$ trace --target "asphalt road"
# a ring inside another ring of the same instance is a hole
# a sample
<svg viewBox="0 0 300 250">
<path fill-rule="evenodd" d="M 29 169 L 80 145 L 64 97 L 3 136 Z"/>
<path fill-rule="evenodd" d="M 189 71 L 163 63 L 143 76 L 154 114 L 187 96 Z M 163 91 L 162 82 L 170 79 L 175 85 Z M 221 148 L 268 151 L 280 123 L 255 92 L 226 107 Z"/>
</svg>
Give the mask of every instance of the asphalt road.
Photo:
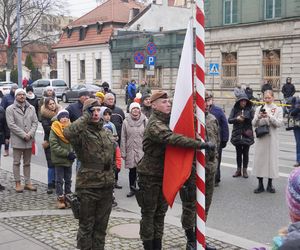
<svg viewBox="0 0 300 250">
<path fill-rule="evenodd" d="M 257 179 L 250 175 L 249 179 L 239 178 L 232 178 L 232 175 L 235 171 L 235 150 L 230 142 L 223 152 L 223 157 L 221 169 L 222 176 L 220 186 L 215 189 L 213 200 L 207 222 L 208 227 L 215 229 L 237 236 L 266 244 L 271 243 L 273 237 L 277 235 L 278 230 L 289 223 L 289 219 L 285 199 L 285 191 L 288 175 L 293 169 L 293 165 L 295 162 L 295 143 L 293 133 L 282 128 L 280 131 L 280 149 L 279 158 L 281 177 L 273 182 L 276 189 L 276 193 L 272 194 L 265 192 L 261 194 L 254 194 L 253 191 L 257 185 Z M 43 138 L 43 134 L 41 125 L 39 125 L 36 138 L 39 151 L 38 155 L 33 157 L 32 162 L 46 167 L 46 163 L 44 154 L 41 145 Z M 129 190 L 128 185 L 128 172 L 125 168 L 121 170 L 119 183 L 123 186 L 123 190 L 115 190 L 125 199 L 129 199 L 125 196 Z M 250 162 L 249 167 L 252 168 L 253 150 L 251 146 L 250 155 Z M 180 203 L 178 197 L 175 202 Z"/>
</svg>

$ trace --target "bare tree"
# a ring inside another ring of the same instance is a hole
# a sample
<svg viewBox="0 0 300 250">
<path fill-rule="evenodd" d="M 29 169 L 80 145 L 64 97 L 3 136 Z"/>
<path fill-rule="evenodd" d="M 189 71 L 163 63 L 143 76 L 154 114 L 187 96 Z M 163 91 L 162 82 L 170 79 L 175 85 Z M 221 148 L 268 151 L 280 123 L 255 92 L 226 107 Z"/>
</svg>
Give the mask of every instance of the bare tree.
<svg viewBox="0 0 300 250">
<path fill-rule="evenodd" d="M 43 32 L 40 30 L 42 18 L 46 18 L 50 15 L 63 15 L 65 11 L 66 1 L 64 0 L 20 0 L 21 26 L 21 35 L 22 47 L 23 47 L 33 42 L 51 43 L 53 37 L 53 33 Z M 5 27 L 6 27 L 11 38 L 11 46 L 6 50 L 7 54 L 7 68 L 12 70 L 13 66 L 14 58 L 17 46 L 17 11 L 16 0 L 0 0 L 0 41 L 2 40 L 3 44 L 7 36 Z"/>
</svg>

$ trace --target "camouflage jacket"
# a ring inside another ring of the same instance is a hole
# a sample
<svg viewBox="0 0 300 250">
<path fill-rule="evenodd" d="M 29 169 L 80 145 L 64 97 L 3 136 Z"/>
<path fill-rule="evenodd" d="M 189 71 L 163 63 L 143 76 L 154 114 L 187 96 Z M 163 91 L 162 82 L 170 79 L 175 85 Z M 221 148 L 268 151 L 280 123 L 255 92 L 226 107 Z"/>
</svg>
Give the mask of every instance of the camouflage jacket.
<svg viewBox="0 0 300 250">
<path fill-rule="evenodd" d="M 143 143 L 143 147 L 144 155 L 140 162 L 138 163 L 137 170 L 139 174 L 144 175 L 158 177 L 158 179 L 162 179 L 163 176 L 164 166 L 165 151 L 167 144 L 183 147 L 199 148 L 202 144 L 202 142 L 172 132 L 169 127 L 169 122 L 170 116 L 158 111 L 154 110 L 149 120 L 144 133 Z"/>
<path fill-rule="evenodd" d="M 97 123 L 89 122 L 90 118 L 90 114 L 88 112 L 84 112 L 83 116 L 78 119 L 64 130 L 64 135 L 71 143 L 76 153 L 77 157 L 81 162 L 81 166 L 77 174 L 76 183 L 76 188 L 100 188 L 113 186 L 114 180 L 113 168 L 115 153 L 113 137 L 104 130 L 102 120 Z"/>
<path fill-rule="evenodd" d="M 215 116 L 209 113 L 206 113 L 205 117 L 206 129 L 206 141 L 211 141 L 214 145 L 220 145 L 220 134 L 219 125 L 217 120 Z M 214 151 L 208 150 L 206 150 L 205 155 L 206 163 L 205 167 L 207 171 L 211 172 L 215 172 L 217 167 L 218 161 L 218 147 L 216 146 L 215 150 Z"/>
</svg>

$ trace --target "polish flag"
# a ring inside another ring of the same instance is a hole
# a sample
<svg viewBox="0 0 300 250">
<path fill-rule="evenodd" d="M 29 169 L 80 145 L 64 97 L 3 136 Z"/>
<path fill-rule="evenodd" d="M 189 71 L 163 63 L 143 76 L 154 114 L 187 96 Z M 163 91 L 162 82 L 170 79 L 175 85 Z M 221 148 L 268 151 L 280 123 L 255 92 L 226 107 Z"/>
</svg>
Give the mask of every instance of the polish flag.
<svg viewBox="0 0 300 250">
<path fill-rule="evenodd" d="M 193 103 L 193 31 L 192 20 L 190 20 L 187 30 L 182 51 L 176 84 L 170 121 L 170 128 L 175 133 L 184 135 L 191 138 L 195 138 Z M 177 193 L 190 175 L 194 156 L 194 148 L 189 148 L 177 147 L 168 145 L 166 149 L 164 166 L 163 189 L 164 196 L 169 205 L 172 207 L 175 197 Z"/>
<path fill-rule="evenodd" d="M 5 45 L 9 48 L 11 44 L 11 40 L 10 35 L 6 26 L 5 25 L 6 37 L 4 44 Z"/>
</svg>

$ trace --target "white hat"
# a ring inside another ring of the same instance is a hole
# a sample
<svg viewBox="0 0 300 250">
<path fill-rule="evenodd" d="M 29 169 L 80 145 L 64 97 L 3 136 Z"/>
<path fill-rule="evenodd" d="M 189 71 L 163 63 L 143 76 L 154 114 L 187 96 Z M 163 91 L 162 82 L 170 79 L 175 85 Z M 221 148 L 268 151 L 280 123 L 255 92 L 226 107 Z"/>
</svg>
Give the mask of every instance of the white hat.
<svg viewBox="0 0 300 250">
<path fill-rule="evenodd" d="M 26 91 L 24 89 L 20 88 L 19 88 L 15 90 L 15 96 L 16 96 L 21 93 L 22 93 L 26 95 Z"/>
<path fill-rule="evenodd" d="M 45 89 L 45 91 L 51 90 L 54 91 L 54 88 L 51 86 L 47 86 Z"/>
<path fill-rule="evenodd" d="M 131 112 L 132 109 L 135 108 L 141 109 L 140 104 L 136 102 L 134 102 L 130 104 L 129 108 L 129 112 Z"/>
</svg>

